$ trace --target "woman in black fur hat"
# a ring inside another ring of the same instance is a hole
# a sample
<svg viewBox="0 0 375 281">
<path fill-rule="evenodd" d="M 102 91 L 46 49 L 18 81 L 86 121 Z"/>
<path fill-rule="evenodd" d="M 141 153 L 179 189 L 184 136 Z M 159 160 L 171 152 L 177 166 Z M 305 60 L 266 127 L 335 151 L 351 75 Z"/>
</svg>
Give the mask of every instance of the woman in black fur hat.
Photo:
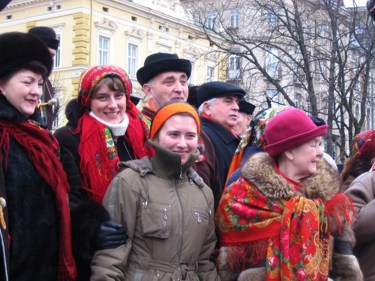
<svg viewBox="0 0 375 281">
<path fill-rule="evenodd" d="M 23 280 L 75 280 L 76 270 L 71 248 L 71 230 L 68 197 L 69 187 L 65 173 L 57 155 L 59 150 L 58 142 L 47 130 L 40 125 L 41 119 L 37 105 L 42 93 L 42 87 L 52 69 L 52 59 L 47 47 L 37 38 L 30 34 L 15 32 L 0 34 L 0 166 L 0 226 L 1 230 L 0 257 L 0 279 L 16 281 Z"/>
</svg>

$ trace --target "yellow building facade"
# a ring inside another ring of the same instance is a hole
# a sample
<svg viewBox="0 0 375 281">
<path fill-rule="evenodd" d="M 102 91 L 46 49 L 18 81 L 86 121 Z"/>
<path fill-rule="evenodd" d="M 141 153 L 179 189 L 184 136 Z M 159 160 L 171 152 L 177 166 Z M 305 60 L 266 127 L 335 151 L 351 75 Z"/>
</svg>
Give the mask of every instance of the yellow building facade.
<svg viewBox="0 0 375 281">
<path fill-rule="evenodd" d="M 138 96 L 143 97 L 142 89 L 136 79 L 136 72 L 143 64 L 146 57 L 150 54 L 157 52 L 177 53 L 181 58 L 189 59 L 192 63 L 193 67 L 190 84 L 198 85 L 210 80 L 217 80 L 219 67 L 219 55 L 213 50 L 208 41 L 199 39 L 197 35 L 199 31 L 192 24 L 178 0 L 147 0 L 143 1 L 135 0 L 92 0 L 36 1 L 13 0 L 0 14 L 0 33 L 15 31 L 27 32 L 33 26 L 47 26 L 54 29 L 60 41 L 60 46 L 56 56 L 54 70 L 50 78 L 56 91 L 59 103 L 62 107 L 59 120 L 54 127 L 59 127 L 65 124 L 63 110 L 65 105 L 70 98 L 77 95 L 80 75 L 88 67 L 101 64 L 113 64 L 124 68 L 131 78 L 133 85 L 133 94 Z"/>
</svg>

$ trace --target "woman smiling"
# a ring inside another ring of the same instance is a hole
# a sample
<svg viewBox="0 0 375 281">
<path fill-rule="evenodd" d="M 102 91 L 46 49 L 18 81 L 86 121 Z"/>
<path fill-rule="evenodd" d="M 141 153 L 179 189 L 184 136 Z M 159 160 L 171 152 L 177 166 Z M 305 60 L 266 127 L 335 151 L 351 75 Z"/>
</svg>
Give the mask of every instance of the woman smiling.
<svg viewBox="0 0 375 281">
<path fill-rule="evenodd" d="M 108 213 L 101 204 L 105 193 L 111 180 L 119 171 L 119 162 L 143 157 L 152 153 L 144 146 L 148 130 L 139 111 L 130 99 L 132 88 L 131 82 L 125 71 L 117 66 L 109 65 L 93 66 L 83 73 L 81 77 L 78 99 L 78 106 L 76 110 L 83 113 L 78 120 L 69 120 L 71 124 L 77 124 L 76 127 L 66 126 L 54 132 L 61 145 L 61 160 L 68 177 L 71 188 L 69 195 L 72 218 L 73 250 L 78 267 L 78 280 L 89 280 L 91 259 L 94 252 L 99 249 L 115 247 L 126 242 L 126 234 L 123 226 L 111 222 Z"/>
<path fill-rule="evenodd" d="M 32 35 L 18 32 L 0 34 L 0 153 L 0 243 L 0 280 L 75 280 L 75 264 L 72 256 L 69 206 L 67 200 L 69 188 L 65 173 L 58 157 L 59 147 L 57 140 L 42 125 L 42 120 L 37 105 L 42 93 L 42 87 L 52 68 L 52 59 L 48 48 L 38 39 Z"/>
<path fill-rule="evenodd" d="M 214 263 L 210 261 L 210 256 L 213 252 L 216 242 L 213 215 L 213 194 L 209 188 L 192 168 L 199 154 L 197 148 L 200 131 L 200 120 L 196 109 L 185 103 L 178 102 L 166 104 L 157 111 L 152 121 L 149 144 L 155 149 L 155 155 L 151 158 L 145 157 L 139 160 L 130 161 L 125 163 L 126 169 L 116 176 L 109 187 L 104 200 L 104 204 L 110 212 L 112 218 L 119 223 L 127 223 L 129 239 L 132 241 L 115 249 L 98 251 L 93 259 L 91 280 L 141 280 L 148 281 L 191 280 L 214 281 L 219 280 Z"/>
</svg>

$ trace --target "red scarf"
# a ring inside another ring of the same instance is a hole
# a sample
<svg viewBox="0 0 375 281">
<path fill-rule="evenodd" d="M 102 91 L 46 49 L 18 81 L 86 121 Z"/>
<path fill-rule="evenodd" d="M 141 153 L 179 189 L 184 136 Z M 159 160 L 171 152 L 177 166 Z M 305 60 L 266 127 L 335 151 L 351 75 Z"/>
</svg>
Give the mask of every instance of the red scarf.
<svg viewBox="0 0 375 281">
<path fill-rule="evenodd" d="M 70 214 L 68 199 L 69 186 L 66 175 L 57 154 L 59 150 L 59 146 L 57 140 L 49 132 L 32 121 L 11 123 L 0 119 L 0 127 L 2 134 L 0 144 L 4 154 L 0 158 L 5 160 L 5 167 L 7 157 L 9 150 L 9 141 L 10 137 L 14 138 L 25 150 L 31 162 L 39 173 L 52 189 L 54 191 L 60 223 L 59 262 L 59 266 L 58 281 L 66 281 L 75 280 L 76 274 L 75 262 L 72 253 Z"/>
<path fill-rule="evenodd" d="M 81 159 L 80 168 L 82 179 L 82 186 L 90 195 L 93 200 L 101 203 L 107 190 L 109 184 L 113 178 L 118 172 L 118 163 L 120 160 L 110 130 L 103 124 L 96 120 L 86 112 L 80 119 L 76 132 L 81 134 L 80 142 L 78 150 Z M 146 147 L 145 143 L 148 131 L 148 127 L 137 113 L 141 114 L 134 108 L 131 110 L 127 109 L 126 113 L 129 119 L 129 124 L 124 137 L 128 144 L 131 145 L 135 158 L 138 159 L 148 155 L 151 156 L 151 152 L 150 148 Z M 135 106 L 131 102 L 131 106 Z"/>
<path fill-rule="evenodd" d="M 241 177 L 239 180 L 227 187 L 218 206 L 216 216 L 221 244 L 227 248 L 229 266 L 233 268 L 243 268 L 247 262 L 254 265 L 266 260 L 267 274 L 267 280 L 327 280 L 329 267 L 329 249 L 328 245 L 332 220 L 336 220 L 337 224 L 341 227 L 340 217 L 344 218 L 350 223 L 350 212 L 354 212 L 351 201 L 344 194 L 338 194 L 326 203 L 321 199 L 308 199 L 304 197 L 297 197 L 286 200 L 268 198 L 255 187 Z"/>
</svg>

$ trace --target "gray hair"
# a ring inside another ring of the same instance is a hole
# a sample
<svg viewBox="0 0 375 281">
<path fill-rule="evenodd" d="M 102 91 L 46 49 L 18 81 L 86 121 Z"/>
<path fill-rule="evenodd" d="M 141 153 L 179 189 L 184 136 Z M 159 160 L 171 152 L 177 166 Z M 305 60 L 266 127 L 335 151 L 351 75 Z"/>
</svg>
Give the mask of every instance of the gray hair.
<svg viewBox="0 0 375 281">
<path fill-rule="evenodd" d="M 208 105 L 212 105 L 216 100 L 218 98 L 213 98 L 211 99 L 206 101 L 201 104 L 198 109 L 198 113 L 201 114 L 203 111 L 204 113 L 204 104 L 207 103 Z"/>
</svg>

